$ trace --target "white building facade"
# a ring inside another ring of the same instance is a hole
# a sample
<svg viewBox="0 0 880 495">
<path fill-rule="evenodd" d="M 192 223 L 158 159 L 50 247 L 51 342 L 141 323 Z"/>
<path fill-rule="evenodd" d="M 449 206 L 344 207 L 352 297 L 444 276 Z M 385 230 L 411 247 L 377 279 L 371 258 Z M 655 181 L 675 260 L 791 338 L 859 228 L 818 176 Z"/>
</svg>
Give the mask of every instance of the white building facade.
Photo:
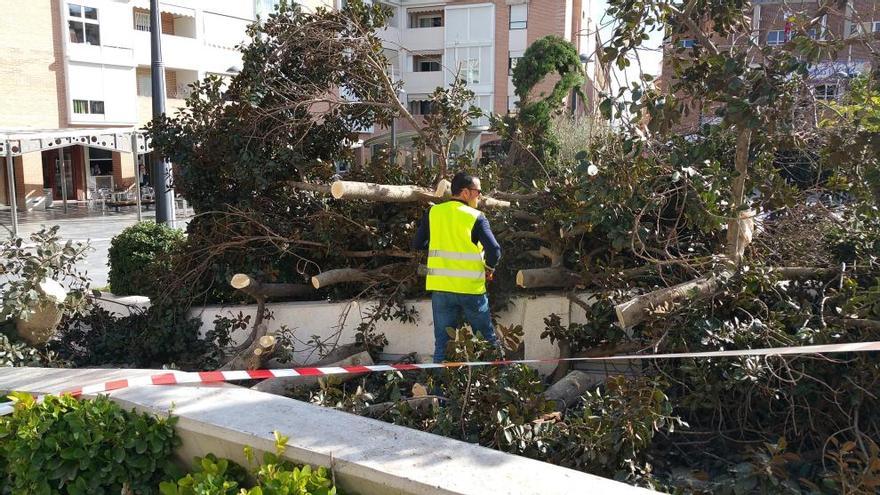
<svg viewBox="0 0 880 495">
<path fill-rule="evenodd" d="M 65 68 L 65 83 L 70 125 L 102 125 L 125 126 L 142 124 L 151 119 L 151 58 L 149 0 L 59 0 L 58 6 L 62 20 L 62 38 Z M 160 2 L 163 58 L 166 71 L 166 87 L 169 110 L 181 106 L 188 93 L 188 86 L 210 74 L 228 76 L 236 71 L 242 60 L 236 46 L 246 40 L 246 26 L 254 20 L 256 4 L 249 0 L 232 1 L 176 0 L 172 3 Z"/>
</svg>

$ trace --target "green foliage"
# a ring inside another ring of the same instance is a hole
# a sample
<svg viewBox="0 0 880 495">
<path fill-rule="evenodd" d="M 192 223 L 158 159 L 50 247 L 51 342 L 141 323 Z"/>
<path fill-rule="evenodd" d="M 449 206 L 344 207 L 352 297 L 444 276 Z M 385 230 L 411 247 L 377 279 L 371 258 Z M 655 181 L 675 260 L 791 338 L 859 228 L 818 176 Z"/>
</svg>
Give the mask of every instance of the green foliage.
<svg viewBox="0 0 880 495">
<path fill-rule="evenodd" d="M 160 490 L 162 495 L 311 495 L 335 495 L 339 493 L 335 488 L 331 473 L 324 467 L 314 469 L 309 466 L 295 466 L 282 458 L 288 439 L 275 431 L 276 445 L 276 453 L 264 453 L 262 463 L 249 472 L 240 466 L 226 459 L 219 459 L 210 454 L 204 458 L 196 458 L 197 470 L 180 479 L 176 483 L 168 482 L 161 483 Z M 249 462 L 253 462 L 253 451 L 249 448 L 245 448 L 245 454 Z M 250 479 L 256 480 L 251 484 Z"/>
<path fill-rule="evenodd" d="M 555 443 L 554 461 L 562 465 L 583 470 L 599 475 L 612 476 L 625 472 L 627 477 L 636 475 L 655 434 L 659 431 L 674 432 L 676 427 L 688 425 L 673 414 L 673 404 L 663 391 L 666 386 L 661 380 L 644 377 L 630 379 L 620 376 L 612 376 L 606 380 L 604 390 L 598 389 L 586 392 L 582 398 L 583 403 L 581 407 L 569 413 L 564 424 L 560 426 L 560 440 Z"/>
<path fill-rule="evenodd" d="M 54 356 L 50 353 L 45 353 L 22 342 L 12 340 L 4 333 L 0 333 L 0 367 L 21 367 L 25 366 L 38 367 L 45 366 L 51 362 Z"/>
<path fill-rule="evenodd" d="M 165 481 L 160 484 L 160 494 L 165 495 L 237 495 L 239 487 L 245 484 L 247 479 L 247 473 L 245 469 L 231 461 L 224 459 L 219 459 L 211 453 L 203 458 L 196 458 L 196 471 L 188 474 L 175 483 Z"/>
<path fill-rule="evenodd" d="M 89 245 L 70 241 L 62 243 L 58 233 L 59 225 L 31 234 L 29 238 L 32 245 L 28 246 L 22 238 L 7 239 L 0 242 L 0 292 L 3 296 L 0 308 L 0 322 L 10 319 L 18 318 L 27 319 L 34 309 L 42 304 L 51 304 L 61 309 L 68 315 L 76 314 L 86 306 L 89 293 L 89 282 L 84 273 L 76 267 L 85 259 Z M 60 301 L 49 297 L 40 290 L 40 283 L 48 279 L 60 283 L 67 291 L 67 297 Z"/>
<path fill-rule="evenodd" d="M 14 413 L 0 418 L 0 465 L 8 479 L 6 488 L 12 493 L 40 495 L 59 494 L 153 494 L 159 482 L 173 472 L 172 454 L 179 441 L 174 432 L 175 418 L 162 418 L 125 411 L 105 397 L 80 401 L 68 396 L 48 396 L 39 404 L 28 394 L 18 394 Z"/>
<path fill-rule="evenodd" d="M 541 449 L 540 425 L 533 425 L 532 420 L 550 411 L 550 406 L 541 395 L 543 385 L 539 376 L 533 369 L 522 365 L 484 367 L 456 369 L 444 369 L 439 379 L 439 387 L 446 399 L 445 404 L 431 421 L 427 431 L 515 453 L 527 453 Z M 480 361 L 498 358 L 497 351 L 484 340 L 474 336 L 466 328 L 452 332 L 449 359 L 453 361 Z"/>
<path fill-rule="evenodd" d="M 183 310 L 156 305 L 145 311 L 121 317 L 112 314 L 100 307 L 94 306 L 83 316 L 62 321 L 56 339 L 50 341 L 49 346 L 61 358 L 78 367 L 109 365 L 137 368 L 160 368 L 166 365 L 188 369 L 204 369 L 219 365 L 208 357 L 215 355 L 216 341 L 202 339 L 199 335 L 201 321 L 197 318 L 189 318 Z"/>
<path fill-rule="evenodd" d="M 154 298 L 162 289 L 157 283 L 157 277 L 169 270 L 169 256 L 180 249 L 184 241 L 183 231 L 147 220 L 126 228 L 112 239 L 109 248 L 109 282 L 114 295 L 141 295 Z"/>
<path fill-rule="evenodd" d="M 563 102 L 573 91 L 585 100 L 581 88 L 586 79 L 576 46 L 558 36 L 550 35 L 537 40 L 528 47 L 513 72 L 513 81 L 519 101 L 517 115 L 493 119 L 493 128 L 506 142 L 510 164 L 516 164 L 522 174 L 535 171 L 539 162 L 545 168 L 554 164 L 559 150 L 559 140 L 553 129 L 553 119 L 563 112 Z M 558 78 L 549 94 L 535 94 L 535 87 L 550 76 Z M 525 177 L 525 183 L 530 182 L 531 178 Z"/>
<path fill-rule="evenodd" d="M 175 117 L 153 122 L 149 127 L 154 145 L 179 166 L 174 187 L 191 201 L 197 212 L 222 211 L 231 206 L 243 208 L 296 203 L 290 190 L 278 186 L 290 180 L 314 179 L 327 180 L 334 172 L 333 161 L 351 158 L 351 142 L 357 141 L 358 129 L 388 124 L 393 110 L 387 105 L 351 104 L 346 100 L 330 101 L 327 95 L 342 93 L 360 102 L 383 102 L 395 97 L 395 88 L 382 85 L 374 71 L 381 71 L 387 63 L 382 54 L 382 44 L 373 29 L 385 25 L 389 10 L 379 4 L 368 6 L 353 0 L 343 11 L 320 9 L 309 13 L 293 2 L 283 3 L 273 15 L 249 28 L 251 43 L 242 47 L 242 69 L 225 88 L 219 79 L 210 77 L 193 85 L 187 108 Z M 313 104 L 327 101 L 327 108 L 316 119 Z M 285 211 L 294 216 L 298 211 Z"/>
</svg>

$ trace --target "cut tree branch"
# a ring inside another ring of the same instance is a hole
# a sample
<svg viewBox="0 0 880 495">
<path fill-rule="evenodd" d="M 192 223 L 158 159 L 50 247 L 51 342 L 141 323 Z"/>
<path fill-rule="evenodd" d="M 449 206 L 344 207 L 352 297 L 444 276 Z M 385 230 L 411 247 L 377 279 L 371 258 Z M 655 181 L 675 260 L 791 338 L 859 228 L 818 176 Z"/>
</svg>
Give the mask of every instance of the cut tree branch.
<svg viewBox="0 0 880 495">
<path fill-rule="evenodd" d="M 670 287 L 660 289 L 641 295 L 615 306 L 615 310 L 618 318 L 618 323 L 623 329 L 628 329 L 646 320 L 658 309 L 662 309 L 666 312 L 671 311 L 675 305 L 684 301 L 699 299 L 709 296 L 715 292 L 721 280 L 731 276 L 732 272 L 725 270 L 718 274 L 711 274 Z"/>
<path fill-rule="evenodd" d="M 281 283 L 262 283 L 248 275 L 239 273 L 233 276 L 230 283 L 232 287 L 241 291 L 257 300 L 261 298 L 266 299 L 294 297 L 303 296 L 313 294 L 314 290 L 311 286 L 303 284 Z"/>
<path fill-rule="evenodd" d="M 583 278 L 577 273 L 562 267 L 550 268 L 527 269 L 518 271 L 516 278 L 516 282 L 519 287 L 526 288 L 568 288 L 584 284 Z"/>
</svg>

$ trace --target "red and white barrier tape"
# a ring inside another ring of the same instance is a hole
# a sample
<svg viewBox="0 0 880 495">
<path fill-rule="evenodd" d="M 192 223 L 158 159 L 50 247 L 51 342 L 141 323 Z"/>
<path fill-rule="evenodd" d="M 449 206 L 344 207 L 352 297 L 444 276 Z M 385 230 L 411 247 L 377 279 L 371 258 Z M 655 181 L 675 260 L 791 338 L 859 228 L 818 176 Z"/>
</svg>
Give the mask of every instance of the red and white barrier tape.
<svg viewBox="0 0 880 495">
<path fill-rule="evenodd" d="M 666 359 L 760 356 L 806 355 L 836 353 L 880 351 L 880 342 L 863 342 L 775 348 L 685 353 L 622 355 L 602 357 L 586 357 L 543 359 L 506 360 L 471 362 L 457 362 L 329 367 L 303 367 L 284 369 L 191 372 L 173 371 L 154 375 L 115 380 L 71 389 L 62 393 L 77 397 L 83 395 L 93 395 L 137 386 L 212 383 L 283 377 L 308 376 L 326 376 L 340 374 L 425 370 L 430 369 L 493 366 L 504 366 L 514 364 L 550 364 L 562 362 L 647 360 Z M 0 415 L 9 414 L 12 410 L 12 405 L 2 404 L 0 408 Z"/>
</svg>

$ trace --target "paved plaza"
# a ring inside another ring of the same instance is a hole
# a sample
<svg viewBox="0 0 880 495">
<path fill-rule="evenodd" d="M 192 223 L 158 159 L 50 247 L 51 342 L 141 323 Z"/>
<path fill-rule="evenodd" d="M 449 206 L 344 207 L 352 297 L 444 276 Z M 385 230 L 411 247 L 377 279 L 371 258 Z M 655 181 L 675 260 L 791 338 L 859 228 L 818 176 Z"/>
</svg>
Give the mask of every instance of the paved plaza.
<svg viewBox="0 0 880 495">
<path fill-rule="evenodd" d="M 133 207 L 124 208 L 119 213 L 109 209 L 103 210 L 78 204 L 70 204 L 66 214 L 58 201 L 50 209 L 37 209 L 18 213 L 19 229 L 19 236 L 27 239 L 30 234 L 38 231 L 44 226 L 48 227 L 60 225 L 59 234 L 64 241 L 71 240 L 81 242 L 88 241 L 92 249 L 87 256 L 85 268 L 92 281 L 92 287 L 99 288 L 107 285 L 109 270 L 107 263 L 108 251 L 111 239 L 125 228 L 137 222 L 137 215 Z M 2 209 L 0 213 L 0 235 L 7 237 L 11 235 L 11 214 L 9 209 Z M 177 227 L 184 229 L 189 218 L 184 214 L 189 212 L 178 212 Z M 142 212 L 142 220 L 155 220 L 155 209 Z"/>
</svg>

